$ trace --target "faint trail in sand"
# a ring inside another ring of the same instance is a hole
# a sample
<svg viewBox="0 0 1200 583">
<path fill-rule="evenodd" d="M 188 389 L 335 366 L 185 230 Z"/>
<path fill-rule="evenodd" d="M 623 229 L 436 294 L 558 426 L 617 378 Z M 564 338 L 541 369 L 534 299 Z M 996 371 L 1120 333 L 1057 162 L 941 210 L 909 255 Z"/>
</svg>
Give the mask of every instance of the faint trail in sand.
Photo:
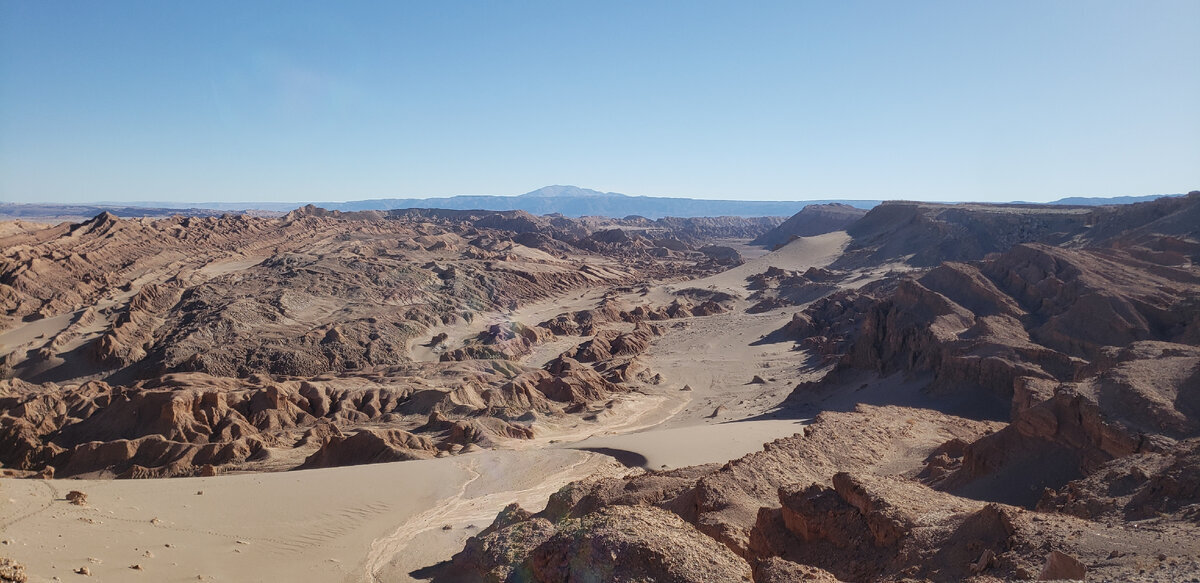
<svg viewBox="0 0 1200 583">
<path fill-rule="evenodd" d="M 495 492 L 476 497 L 467 497 L 466 493 L 470 486 L 484 475 L 478 471 L 478 459 L 474 459 L 468 464 L 461 464 L 472 476 L 464 482 L 457 493 L 440 501 L 432 508 L 410 518 L 389 535 L 373 541 L 367 556 L 365 570 L 366 580 L 379 582 L 378 573 L 420 535 L 448 524 L 490 521 L 505 506 L 513 502 L 528 506 L 540 505 L 552 494 L 570 482 L 592 475 L 596 469 L 584 467 L 604 458 L 598 454 L 585 453 L 580 460 L 546 477 L 530 488 Z"/>
<path fill-rule="evenodd" d="M 432 529 L 431 525 L 446 519 L 446 515 L 463 499 L 469 486 L 483 475 L 477 471 L 478 459 L 473 459 L 469 464 L 455 463 L 472 475 L 469 479 L 463 482 L 458 491 L 454 495 L 439 501 L 431 508 L 414 516 L 403 523 L 391 534 L 373 541 L 366 557 L 365 574 L 368 581 L 379 581 L 376 573 L 380 570 L 397 554 L 404 549 L 415 536 L 421 532 Z"/>
<path fill-rule="evenodd" d="M 39 500 L 36 505 L 28 508 L 23 512 L 10 518 L 0 521 L 0 532 L 22 521 L 40 513 L 50 508 L 54 501 L 60 498 L 58 490 L 47 480 L 35 480 L 39 487 L 44 489 L 48 492 L 48 496 Z"/>
</svg>

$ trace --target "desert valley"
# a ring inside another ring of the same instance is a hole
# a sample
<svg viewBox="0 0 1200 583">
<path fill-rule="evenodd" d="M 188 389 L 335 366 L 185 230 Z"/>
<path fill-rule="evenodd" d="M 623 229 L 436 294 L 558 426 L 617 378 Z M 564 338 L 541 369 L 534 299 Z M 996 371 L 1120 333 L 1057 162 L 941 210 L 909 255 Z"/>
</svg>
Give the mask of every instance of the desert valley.
<svg viewBox="0 0 1200 583">
<path fill-rule="evenodd" d="M 945 204 L 890 201 L 867 210 L 835 203 L 809 205 L 792 217 L 603 218 L 492 211 L 421 209 L 342 212 L 307 206 L 277 217 L 228 214 L 123 219 L 107 212 L 78 222 L 0 222 L 0 580 L 7 581 L 723 581 L 1198 580 L 1200 576 L 1200 192 L 1127 205 Z"/>
</svg>

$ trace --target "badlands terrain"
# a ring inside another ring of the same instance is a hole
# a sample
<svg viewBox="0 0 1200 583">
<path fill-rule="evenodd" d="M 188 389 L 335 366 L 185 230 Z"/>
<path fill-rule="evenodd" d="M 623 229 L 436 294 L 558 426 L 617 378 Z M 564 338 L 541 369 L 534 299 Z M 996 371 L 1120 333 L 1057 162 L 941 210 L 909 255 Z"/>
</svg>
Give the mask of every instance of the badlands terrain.
<svg viewBox="0 0 1200 583">
<path fill-rule="evenodd" d="M 947 205 L 895 201 L 866 210 L 838 204 L 809 206 L 791 218 L 572 218 L 515 211 L 410 210 L 335 212 L 309 206 L 278 217 L 234 215 L 124 219 L 105 213 L 77 223 L 0 222 L 0 581 L 108 580 L 113 581 L 797 581 L 1200 580 L 1200 191 L 1185 196 L 1119 206 Z"/>
</svg>

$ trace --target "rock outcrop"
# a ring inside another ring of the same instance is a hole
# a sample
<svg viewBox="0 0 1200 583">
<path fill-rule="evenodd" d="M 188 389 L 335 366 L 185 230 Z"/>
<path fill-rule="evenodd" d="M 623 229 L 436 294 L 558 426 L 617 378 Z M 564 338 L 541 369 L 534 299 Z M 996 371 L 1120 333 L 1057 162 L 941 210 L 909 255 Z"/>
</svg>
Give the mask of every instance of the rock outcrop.
<svg viewBox="0 0 1200 583">
<path fill-rule="evenodd" d="M 1114 553 L 1108 528 L 1070 516 L 1030 512 L 1018 507 L 969 499 L 933 489 L 918 481 L 892 472 L 903 467 L 919 468 L 924 457 L 939 452 L 938 437 L 951 434 L 966 444 L 1004 425 L 956 418 L 928 410 L 860 405 L 853 413 L 822 413 L 803 434 L 769 443 L 761 451 L 727 463 L 573 483 L 552 496 L 544 511 L 531 513 L 510 505 L 491 526 L 472 537 L 434 581 L 560 581 L 590 573 L 603 573 L 606 580 L 716 580 L 791 581 L 795 580 L 858 581 L 914 579 L 935 581 L 1036 579 L 1044 570 L 1047 553 L 1059 553 L 1083 564 L 1096 565 L 1099 578 L 1127 572 L 1138 564 L 1137 557 Z M 1184 573 L 1200 565 L 1156 532 L 1121 531 L 1123 548 L 1137 548 L 1140 554 L 1172 556 Z M 689 570 L 673 570 L 670 561 L 688 557 Z M 1059 558 L 1052 573 L 1075 573 L 1056 570 L 1072 563 Z"/>
</svg>

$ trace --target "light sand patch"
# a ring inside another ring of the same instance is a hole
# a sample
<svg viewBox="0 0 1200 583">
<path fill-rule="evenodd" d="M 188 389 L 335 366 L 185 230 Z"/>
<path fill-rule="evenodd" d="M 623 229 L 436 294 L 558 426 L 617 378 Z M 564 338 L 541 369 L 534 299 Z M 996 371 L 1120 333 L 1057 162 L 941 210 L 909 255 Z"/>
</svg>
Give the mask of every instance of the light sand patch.
<svg viewBox="0 0 1200 583">
<path fill-rule="evenodd" d="M 644 355 L 645 364 L 664 377 L 663 389 L 687 396 L 689 403 L 664 424 L 666 428 L 742 419 L 765 413 L 778 405 L 798 382 L 809 379 L 810 373 L 804 368 L 807 354 L 793 351 L 793 344 L 789 342 L 753 345 L 764 336 L 786 324 L 798 307 L 768 313 L 750 314 L 737 310 L 717 315 L 690 319 L 668 325 L 666 335 L 658 339 Z M 725 412 L 713 420 L 708 417 L 720 406 Z M 750 383 L 756 375 L 767 382 L 760 384 Z M 685 386 L 692 390 L 682 391 Z"/>
<path fill-rule="evenodd" d="M 429 512 L 453 503 L 451 518 L 487 523 L 506 504 L 518 499 L 531 508 L 543 503 L 552 491 L 569 481 L 617 467 L 608 457 L 568 450 L 549 450 L 533 452 L 493 451 L 442 459 L 280 473 L 158 480 L 103 481 L 91 480 L 51 481 L 0 479 L 0 521 L 7 555 L 26 565 L 36 582 L 72 576 L 71 570 L 86 565 L 99 580 L 129 580 L 129 564 L 142 564 L 146 580 L 171 581 L 221 580 L 226 581 L 364 581 L 369 563 L 374 569 L 390 560 L 397 530 L 444 519 Z M 435 562 L 449 557 L 458 548 L 425 544 L 423 540 L 418 554 Z M 87 493 L 87 506 L 74 506 L 63 499 L 68 489 Z M 89 563 L 89 557 L 101 559 L 101 564 Z"/>
<path fill-rule="evenodd" d="M 65 330 L 79 315 L 84 310 L 79 310 L 28 322 L 17 323 L 14 327 L 0 334 L 0 352 L 8 353 L 17 347 L 29 344 L 41 344 Z"/>
<path fill-rule="evenodd" d="M 692 287 L 744 293 L 746 285 L 746 277 L 764 272 L 770 267 L 796 271 L 804 271 L 811 267 L 825 267 L 838 258 L 850 241 L 850 237 L 845 231 L 837 231 L 817 236 L 797 238 L 778 250 L 745 262 L 741 265 L 715 275 L 690 281 L 674 286 L 677 290 Z"/>
<path fill-rule="evenodd" d="M 263 257 L 250 257 L 246 258 L 233 258 L 210 262 L 206 264 L 197 271 L 201 274 L 209 278 L 215 277 L 247 269 L 256 265 L 262 262 Z"/>
</svg>

